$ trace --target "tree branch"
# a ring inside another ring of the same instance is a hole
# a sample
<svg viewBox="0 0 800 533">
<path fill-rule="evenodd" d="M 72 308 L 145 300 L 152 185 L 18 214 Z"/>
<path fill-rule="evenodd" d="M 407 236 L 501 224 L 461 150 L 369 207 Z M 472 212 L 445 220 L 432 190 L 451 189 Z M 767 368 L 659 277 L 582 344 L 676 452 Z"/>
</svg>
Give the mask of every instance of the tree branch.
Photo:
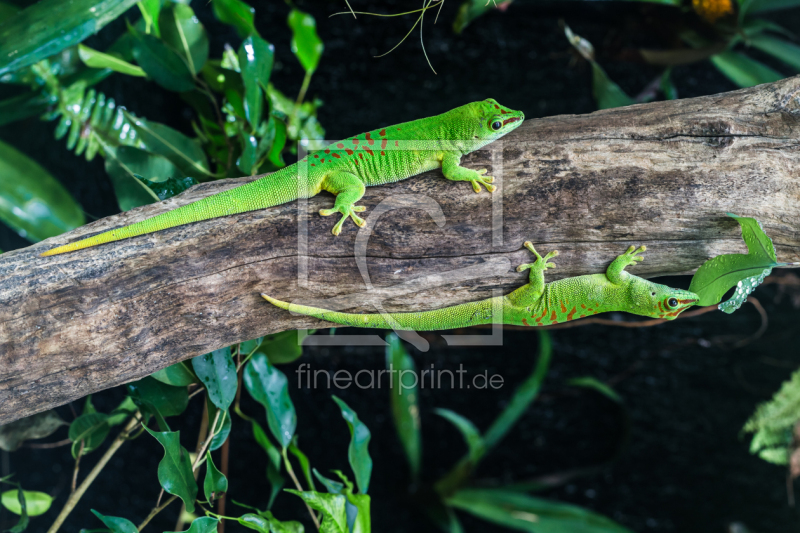
<svg viewBox="0 0 800 533">
<path fill-rule="evenodd" d="M 800 253 L 800 77 L 709 97 L 639 105 L 578 116 L 562 116 L 530 120 L 505 138 L 463 159 L 466 167 L 489 168 L 501 183 L 497 193 L 475 195 L 467 183 L 449 182 L 437 170 L 394 184 L 369 188 L 363 200 L 372 234 L 360 254 L 374 288 L 367 292 L 353 249 L 367 233 L 348 223 L 339 238 L 329 234 L 336 217 L 320 217 L 316 211 L 333 203 L 329 194 L 268 209 L 201 222 L 47 259 L 37 255 L 44 250 L 103 230 L 128 224 L 255 178 L 245 178 L 200 185 L 175 198 L 104 219 L 36 245 L 0 256 L 0 424 L 149 374 L 172 363 L 238 342 L 286 329 L 321 326 L 318 320 L 293 316 L 262 301 L 260 291 L 288 300 L 337 297 L 320 303 L 330 307 L 350 302 L 355 312 L 374 312 L 375 301 L 394 311 L 430 309 L 490 297 L 494 288 L 507 292 L 526 282 L 526 275 L 513 272 L 515 265 L 531 260 L 521 243 L 531 239 L 540 251 L 560 250 L 558 267 L 547 279 L 601 272 L 629 244 L 647 244 L 647 260 L 630 271 L 643 276 L 689 273 L 712 255 L 745 251 L 737 223 L 723 215 L 728 211 L 758 218 L 776 243 L 780 260 L 797 261 Z M 404 200 L 409 207 L 380 213 L 390 200 Z M 307 226 L 307 241 L 298 240 L 298 212 L 300 228 Z"/>
</svg>

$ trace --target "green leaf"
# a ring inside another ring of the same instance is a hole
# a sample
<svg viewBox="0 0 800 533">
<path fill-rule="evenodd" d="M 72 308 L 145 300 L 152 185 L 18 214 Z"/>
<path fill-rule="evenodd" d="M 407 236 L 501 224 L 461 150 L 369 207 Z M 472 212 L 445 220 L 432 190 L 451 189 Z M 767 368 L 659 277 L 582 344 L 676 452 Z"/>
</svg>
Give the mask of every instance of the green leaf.
<svg viewBox="0 0 800 533">
<path fill-rule="evenodd" d="M 7 224 L 21 236 L 35 242 L 69 231 L 84 224 L 85 220 L 80 207 L 61 184 L 43 168 L 34 161 L 11 146 L 0 142 L 0 220 Z"/>
<path fill-rule="evenodd" d="M 192 359 L 192 365 L 196 374 L 207 390 L 209 398 L 216 407 L 224 411 L 229 408 L 236 396 L 237 380 L 236 365 L 232 359 L 230 346 Z"/>
<path fill-rule="evenodd" d="M 468 458 L 475 465 L 485 452 L 486 446 L 480 432 L 474 424 L 466 418 L 450 410 L 441 408 L 436 408 L 434 413 L 444 418 L 453 424 L 461 433 L 468 448 Z"/>
<path fill-rule="evenodd" d="M 53 499 L 50 495 L 42 492 L 32 491 L 22 491 L 26 510 L 29 517 L 33 517 L 41 515 L 48 511 L 52 503 Z M 0 500 L 3 506 L 11 512 L 19 516 L 23 513 L 20 495 L 18 488 L 1 493 Z"/>
<path fill-rule="evenodd" d="M 270 520 L 257 514 L 248 513 L 241 516 L 236 520 L 241 524 L 249 529 L 257 530 L 260 533 L 270 533 Z"/>
<path fill-rule="evenodd" d="M 596 62 L 592 62 L 593 78 L 593 95 L 598 105 L 598 109 L 606 109 L 627 106 L 636 103 L 634 99 L 629 96 L 614 82 L 609 78 L 605 72 Z"/>
<path fill-rule="evenodd" d="M 60 427 L 68 424 L 62 420 L 55 410 L 49 410 L 5 424 L 0 425 L 0 450 L 10 452 L 17 451 L 24 441 L 29 440 L 43 438 L 52 434 Z"/>
<path fill-rule="evenodd" d="M 586 376 L 584 377 L 574 378 L 567 381 L 568 385 L 591 389 L 601 394 L 611 400 L 617 403 L 622 403 L 622 399 L 613 388 L 591 376 Z"/>
<path fill-rule="evenodd" d="M 157 194 L 148 187 L 139 177 L 139 175 L 148 179 L 152 177 L 159 178 L 180 175 L 181 171 L 166 158 L 131 146 L 121 146 L 114 149 L 106 150 L 105 170 L 111 179 L 120 209 L 126 211 L 144 205 L 159 201 Z"/>
<path fill-rule="evenodd" d="M 180 432 L 155 432 L 145 427 L 148 432 L 161 443 L 166 453 L 158 466 L 158 480 L 166 492 L 178 496 L 184 503 L 188 512 L 194 512 L 194 503 L 198 490 L 196 482 L 193 476 L 192 466 L 188 451 L 179 444 Z"/>
<path fill-rule="evenodd" d="M 162 6 L 162 0 L 140 0 L 138 3 L 145 25 L 145 33 L 150 33 L 150 29 L 152 26 L 153 33 L 156 37 L 160 36 L 159 16 Z"/>
<path fill-rule="evenodd" d="M 322 513 L 322 522 L 319 533 L 348 533 L 347 519 L 346 514 L 346 497 L 338 494 L 325 494 L 312 491 L 301 492 L 296 490 L 286 489 L 286 491 L 296 495 L 302 499 L 309 507 Z"/>
<path fill-rule="evenodd" d="M 302 472 L 303 472 L 305 479 L 311 490 L 316 490 L 309 460 L 307 456 L 301 451 L 297 445 L 297 437 L 295 437 L 289 447 L 289 452 L 294 455 L 300 464 Z"/>
<path fill-rule="evenodd" d="M 456 34 L 460 34 L 469 25 L 476 19 L 482 16 L 488 12 L 497 8 L 497 6 L 491 2 L 487 2 L 484 0 L 465 0 L 460 6 L 453 24 L 453 30 Z M 500 4 L 510 4 L 512 0 L 506 0 Z"/>
<path fill-rule="evenodd" d="M 714 66 L 734 83 L 740 87 L 750 87 L 755 85 L 777 81 L 784 78 L 784 76 L 760 62 L 740 53 L 731 51 L 727 51 L 722 53 L 714 55 L 710 59 Z"/>
<path fill-rule="evenodd" d="M 109 414 L 107 420 L 108 425 L 111 427 L 119 425 L 127 421 L 129 417 L 133 415 L 138 410 L 136 405 L 130 397 L 126 396 L 124 400 L 113 410 Z"/>
<path fill-rule="evenodd" d="M 208 59 L 209 51 L 209 40 L 205 29 L 196 17 L 194 12 L 187 4 L 173 3 L 170 7 L 162 11 L 159 18 L 159 23 L 162 40 L 173 50 L 177 52 L 185 62 L 191 74 L 195 76 L 201 71 Z"/>
<path fill-rule="evenodd" d="M 105 516 L 93 509 L 90 511 L 97 516 L 113 533 L 139 533 L 135 525 L 127 519 L 118 517 Z"/>
<path fill-rule="evenodd" d="M 747 217 L 741 217 L 728 213 L 741 225 L 742 235 L 748 249 L 748 254 L 724 254 L 706 261 L 695 273 L 688 289 L 700 297 L 698 305 L 705 306 L 717 304 L 730 288 L 737 286 L 731 306 L 736 306 L 730 312 L 739 307 L 746 297 L 775 266 L 781 266 L 785 263 L 778 263 L 772 241 L 765 233 L 756 219 Z"/>
<path fill-rule="evenodd" d="M 294 330 L 290 330 L 276 334 L 264 336 L 257 352 L 265 355 L 272 364 L 284 364 L 293 362 L 302 355 L 302 346 L 298 339 L 298 332 Z"/>
<path fill-rule="evenodd" d="M 187 176 L 202 174 L 207 175 L 211 174 L 205 154 L 198 142 L 163 124 L 142 119 L 125 112 L 125 115 L 139 134 L 141 140 L 147 147 L 149 151 L 162 155 L 168 159 Z"/>
<path fill-rule="evenodd" d="M 228 483 L 227 479 L 214 465 L 210 452 L 207 452 L 206 457 L 206 474 L 203 487 L 206 500 L 210 502 L 221 497 L 228 489 Z"/>
<path fill-rule="evenodd" d="M 416 368 L 413 360 L 396 334 L 392 333 L 387 336 L 386 359 L 386 364 L 390 372 L 397 371 L 397 378 L 398 386 L 390 389 L 391 402 L 394 425 L 410 466 L 412 478 L 416 480 L 419 474 L 421 459 L 421 439 Z"/>
<path fill-rule="evenodd" d="M 238 60 L 245 89 L 244 101 L 246 118 L 254 131 L 260 123 L 264 102 L 264 92 L 268 85 L 274 58 L 274 46 L 256 35 L 251 35 L 243 41 L 239 49 Z"/>
<path fill-rule="evenodd" d="M 488 521 L 508 528 L 536 533 L 632 533 L 628 529 L 605 517 L 577 506 L 534 497 L 521 493 L 500 489 L 466 489 L 459 491 L 447 500 L 447 504 Z"/>
<path fill-rule="evenodd" d="M 43 0 L 23 10 L 4 24 L 0 25 L 0 75 L 20 69 L 38 62 L 82 41 L 99 30 L 135 4 L 136 0 L 74 0 L 67 2 L 60 0 Z"/>
<path fill-rule="evenodd" d="M 131 28 L 129 29 L 135 38 L 133 44 L 133 55 L 136 61 L 149 77 L 159 85 L 168 90 L 178 92 L 191 91 L 195 86 L 193 75 L 183 58 L 176 52 L 171 49 L 162 41 L 152 35 L 148 35 Z"/>
<path fill-rule="evenodd" d="M 46 111 L 49 105 L 55 102 L 49 96 L 43 93 L 27 92 L 22 94 L 0 101 L 0 126 L 4 125 L 33 116 L 38 115 Z"/>
<path fill-rule="evenodd" d="M 188 395 L 186 387 L 179 387 L 168 385 L 150 377 L 126 384 L 129 394 L 136 404 L 151 413 L 155 410 L 164 417 L 180 415 L 186 408 L 188 404 Z"/>
<path fill-rule="evenodd" d="M 209 446 L 209 451 L 213 451 L 221 448 L 227 439 L 232 429 L 232 421 L 229 410 L 221 412 L 220 416 L 217 422 L 211 430 L 214 436 Z"/>
<path fill-rule="evenodd" d="M 95 412 L 91 412 L 83 414 L 74 420 L 70 425 L 68 436 L 73 443 L 71 448 L 73 457 L 77 457 L 81 449 L 81 442 L 83 442 L 83 447 L 81 455 L 85 455 L 98 448 L 103 442 L 108 435 L 110 429 L 107 420 L 107 415 Z"/>
<path fill-rule="evenodd" d="M 173 177 L 161 178 L 156 180 L 152 180 L 138 176 L 136 177 L 156 194 L 161 201 L 175 196 L 199 183 L 195 178 L 189 177 L 179 178 Z"/>
<path fill-rule="evenodd" d="M 241 0 L 213 0 L 212 4 L 214 13 L 217 19 L 224 23 L 229 24 L 235 27 L 239 33 L 240 37 L 244 38 L 252 34 L 257 34 L 254 24 L 254 14 L 255 10 L 245 2 Z"/>
<path fill-rule="evenodd" d="M 800 70 L 800 46 L 774 36 L 763 33 L 752 37 L 748 41 L 752 46 L 764 52 L 773 56 L 791 66 L 796 70 Z"/>
<path fill-rule="evenodd" d="M 344 488 L 344 484 L 331 479 L 324 476 L 319 473 L 315 467 L 313 471 L 314 476 L 323 484 L 328 492 L 335 494 L 341 494 Z"/>
<path fill-rule="evenodd" d="M 244 382 L 248 391 L 253 398 L 264 406 L 267 412 L 267 419 L 270 430 L 273 435 L 284 448 L 289 446 L 294 435 L 297 421 L 296 413 L 288 392 L 288 381 L 285 375 L 271 364 L 265 355 L 261 353 L 256 353 L 247 364 L 244 371 Z"/>
<path fill-rule="evenodd" d="M 340 408 L 342 416 L 346 421 L 351 434 L 351 440 L 348 449 L 348 459 L 351 467 L 355 475 L 356 481 L 359 490 L 363 495 L 368 492 L 369 484 L 372 471 L 372 460 L 369 454 L 368 447 L 371 436 L 370 432 L 366 425 L 361 422 L 356 412 L 349 407 L 346 403 L 334 395 L 332 395 L 332 399 L 337 403 Z"/>
<path fill-rule="evenodd" d="M 4 2 L 0 2 L 0 20 L 4 21 L 8 21 L 11 17 L 16 15 L 20 10 L 20 8 L 12 4 Z"/>
<path fill-rule="evenodd" d="M 755 0 L 748 2 L 744 2 L 741 9 L 746 13 L 753 13 L 780 10 L 800 6 L 800 0 Z"/>
<path fill-rule="evenodd" d="M 79 43 L 78 48 L 78 54 L 82 62 L 88 67 L 102 69 L 107 68 L 120 73 L 132 76 L 141 77 L 146 77 L 145 72 L 139 67 L 123 60 L 114 55 L 106 54 L 93 49 Z"/>
<path fill-rule="evenodd" d="M 539 330 L 539 356 L 532 374 L 520 385 L 507 405 L 483 436 L 483 442 L 487 450 L 496 446 L 525 412 L 538 395 L 548 370 L 552 354 L 552 347 L 550 335 L 546 330 Z"/>
<path fill-rule="evenodd" d="M 261 426 L 254 420 L 251 423 L 252 432 L 256 441 L 266 453 L 271 464 L 279 470 L 281 466 L 281 453 L 279 449 L 273 445 Z"/>
<path fill-rule="evenodd" d="M 167 385 L 178 386 L 186 386 L 190 384 L 199 382 L 192 369 L 192 364 L 188 361 L 182 361 L 162 369 L 149 376 Z"/>
<path fill-rule="evenodd" d="M 311 15 L 295 9 L 290 12 L 288 19 L 288 23 L 293 33 L 291 41 L 291 49 L 300 62 L 307 74 L 312 74 L 317 68 L 324 46 L 316 31 L 316 24 L 315 19 Z"/>
<path fill-rule="evenodd" d="M 201 517 L 193 520 L 189 529 L 184 533 L 217 533 L 219 521 L 217 518 L 207 517 Z M 172 532 L 175 533 L 181 533 L 179 532 Z"/>
<path fill-rule="evenodd" d="M 9 533 L 21 533 L 26 530 L 29 524 L 30 520 L 27 510 L 27 504 L 24 492 L 18 484 L 17 499 L 17 504 L 19 509 L 19 513 L 20 518 L 15 526 L 6 531 Z"/>
<path fill-rule="evenodd" d="M 237 167 L 243 172 L 248 175 L 253 175 L 257 174 L 257 169 L 256 164 L 258 160 L 257 148 L 258 146 L 258 139 L 253 135 L 244 133 L 241 138 L 243 147 L 242 155 L 237 159 Z"/>
</svg>

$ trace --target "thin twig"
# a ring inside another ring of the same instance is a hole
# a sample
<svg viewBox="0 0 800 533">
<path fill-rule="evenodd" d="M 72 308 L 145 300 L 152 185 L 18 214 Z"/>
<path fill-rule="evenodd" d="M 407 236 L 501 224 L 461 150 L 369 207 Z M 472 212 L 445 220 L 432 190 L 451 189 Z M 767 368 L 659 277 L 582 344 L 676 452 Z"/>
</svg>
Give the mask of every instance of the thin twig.
<svg viewBox="0 0 800 533">
<path fill-rule="evenodd" d="M 152 509 L 148 516 L 137 526 L 137 531 L 141 531 L 153 518 L 174 501 L 178 498 L 175 494 L 169 498 L 161 505 Z"/>
<path fill-rule="evenodd" d="M 224 442 L 221 451 L 221 472 L 227 479 L 229 468 L 229 456 L 230 438 Z M 217 502 L 217 513 L 221 515 L 225 515 L 226 507 L 226 496 L 224 492 Z M 218 529 L 218 533 L 224 533 L 224 521 L 220 521 Z"/>
<path fill-rule="evenodd" d="M 68 445 L 72 443 L 71 439 L 68 438 L 63 440 L 51 443 L 30 443 L 26 444 L 26 447 L 32 449 L 50 449 Z"/>
<path fill-rule="evenodd" d="M 67 501 L 58 516 L 49 529 L 47 533 L 56 533 L 74 508 L 80 500 L 83 495 L 111 458 L 126 440 L 127 434 L 135 428 L 140 422 L 137 416 L 134 416 L 111 444 L 108 449 L 98 462 L 75 491 L 71 493 Z"/>
<path fill-rule="evenodd" d="M 303 492 L 303 488 L 294 472 L 292 468 L 286 452 L 286 447 L 283 447 L 282 451 L 282 455 L 286 469 L 292 479 L 295 486 L 298 491 Z M 320 523 L 318 518 L 314 512 L 309 505 L 305 503 L 308 511 L 315 525 L 318 532 L 320 528 Z"/>
<path fill-rule="evenodd" d="M 79 452 L 75 460 L 75 463 L 71 487 L 71 492 L 75 492 L 77 485 L 77 480 L 79 472 L 80 460 L 83 453 L 84 447 L 86 442 L 82 439 L 80 442 Z"/>
</svg>

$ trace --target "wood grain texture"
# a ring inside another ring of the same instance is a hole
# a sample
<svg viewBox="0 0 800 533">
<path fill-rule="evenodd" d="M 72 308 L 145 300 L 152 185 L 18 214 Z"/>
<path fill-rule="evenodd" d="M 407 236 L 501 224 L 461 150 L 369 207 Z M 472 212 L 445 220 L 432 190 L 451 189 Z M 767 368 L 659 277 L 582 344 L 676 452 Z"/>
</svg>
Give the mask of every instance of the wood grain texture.
<svg viewBox="0 0 800 533">
<path fill-rule="evenodd" d="M 527 281 L 512 268 L 530 259 L 521 242 L 531 239 L 541 252 L 559 249 L 558 268 L 548 272 L 548 279 L 598 272 L 631 243 L 648 245 L 646 261 L 629 270 L 644 277 L 689 273 L 712 255 L 745 251 L 737 224 L 725 212 L 757 217 L 775 242 L 781 261 L 800 261 L 800 76 L 772 84 L 708 97 L 640 105 L 579 116 L 562 116 L 528 121 L 503 140 L 465 158 L 466 167 L 490 169 L 500 182 L 496 194 L 474 194 L 468 184 L 448 182 L 438 170 L 395 184 L 367 189 L 364 201 L 371 235 L 349 223 L 338 238 L 329 234 L 336 217 L 320 217 L 316 211 L 333 203 L 327 193 L 304 202 L 202 222 L 60 256 L 41 258 L 37 255 L 50 247 L 145 218 L 255 178 L 229 180 L 197 186 L 175 198 L 110 217 L 30 247 L 0 255 L 0 423 L 4 423 L 149 374 L 172 363 L 238 342 L 286 329 L 322 326 L 318 320 L 293 316 L 262 301 L 259 291 L 287 300 L 329 299 L 326 304 L 352 305 L 355 312 L 374 312 L 373 302 L 395 311 L 430 309 L 490 297 L 495 287 L 507 292 Z M 372 287 L 368 292 L 354 256 L 362 255 Z M 308 226 L 306 247 L 298 239 L 298 224 Z M 408 207 L 389 210 L 393 201 Z"/>
</svg>

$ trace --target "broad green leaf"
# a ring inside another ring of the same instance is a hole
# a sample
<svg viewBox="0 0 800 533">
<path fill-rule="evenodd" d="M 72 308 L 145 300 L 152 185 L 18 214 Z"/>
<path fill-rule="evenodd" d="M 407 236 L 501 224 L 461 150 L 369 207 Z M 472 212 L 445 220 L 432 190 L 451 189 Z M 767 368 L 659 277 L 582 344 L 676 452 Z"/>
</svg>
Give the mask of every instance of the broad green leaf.
<svg viewBox="0 0 800 533">
<path fill-rule="evenodd" d="M 188 451 L 179 444 L 180 432 L 155 432 L 145 427 L 148 432 L 161 443 L 166 453 L 158 466 L 158 480 L 166 492 L 178 496 L 184 503 L 188 512 L 194 512 L 194 503 L 198 490 L 196 482 L 193 476 L 192 467 Z"/>
<path fill-rule="evenodd" d="M 150 33 L 152 28 L 152 32 L 156 37 L 160 37 L 159 17 L 162 6 L 162 0 L 140 0 L 138 3 L 145 25 L 145 33 Z"/>
<path fill-rule="evenodd" d="M 130 28 L 131 32 L 135 38 L 133 44 L 133 55 L 136 61 L 149 77 L 159 85 L 167 90 L 179 92 L 189 91 L 195 88 L 193 75 L 183 58 L 179 54 L 168 47 L 165 43 L 154 36 L 146 34 Z"/>
<path fill-rule="evenodd" d="M 11 17 L 16 15 L 20 10 L 20 8 L 12 4 L 5 2 L 0 2 L 0 21 L 8 21 Z"/>
<path fill-rule="evenodd" d="M 270 533 L 270 520 L 257 514 L 247 513 L 237 518 L 238 523 L 246 528 L 254 530 L 260 533 Z"/>
<path fill-rule="evenodd" d="M 110 529 L 112 533 L 138 533 L 136 526 L 131 522 L 124 518 L 109 516 L 105 516 L 93 509 L 91 511 Z"/>
<path fill-rule="evenodd" d="M 120 73 L 137 77 L 146 77 L 145 72 L 139 67 L 121 59 L 117 56 L 104 53 L 98 51 L 79 43 L 78 48 L 78 53 L 81 60 L 87 67 L 103 69 L 107 68 Z"/>
<path fill-rule="evenodd" d="M 341 494 L 344 488 L 344 484 L 326 477 L 319 473 L 315 467 L 313 471 L 314 476 L 321 482 L 330 493 L 337 494 Z"/>
<path fill-rule="evenodd" d="M 214 436 L 209 446 L 209 451 L 213 451 L 222 447 L 230 434 L 232 427 L 232 420 L 229 411 L 222 411 L 216 424 L 210 430 Z M 213 410 L 213 404 L 209 406 L 211 413 Z"/>
<path fill-rule="evenodd" d="M 257 150 L 258 146 L 258 140 L 255 135 L 244 133 L 241 137 L 243 148 L 241 156 L 237 159 L 237 167 L 244 173 L 248 175 L 255 175 L 258 171 L 256 165 L 258 158 Z"/>
<path fill-rule="evenodd" d="M 291 121 L 286 130 L 288 137 L 292 139 L 307 139 L 311 141 L 323 140 L 325 136 L 325 131 L 319 123 L 316 115 L 317 109 L 321 104 L 319 100 L 303 102 L 300 106 L 296 106 L 296 101 L 288 97 L 270 83 L 267 89 L 267 94 L 272 110 L 283 113 Z M 305 147 L 310 150 L 317 149 L 312 145 Z M 271 134 L 270 143 L 276 135 Z"/>
<path fill-rule="evenodd" d="M 275 467 L 270 463 L 268 463 L 266 471 L 266 476 L 271 488 L 267 504 L 267 509 L 271 509 L 277 496 L 285 484 L 285 479 L 281 473 L 280 469 Z"/>
<path fill-rule="evenodd" d="M 291 41 L 291 49 L 298 59 L 304 69 L 308 74 L 312 74 L 316 69 L 318 65 L 320 57 L 324 49 L 324 45 L 317 34 L 315 19 L 310 14 L 294 9 L 290 13 L 288 19 L 288 23 L 293 33 Z"/>
<path fill-rule="evenodd" d="M 241 0 L 213 0 L 212 3 L 214 14 L 218 20 L 224 23 L 229 24 L 235 27 L 239 33 L 240 37 L 244 38 L 252 34 L 257 34 L 254 24 L 254 16 L 255 10 L 248 4 Z"/>
<path fill-rule="evenodd" d="M 227 479 L 214 465 L 210 452 L 207 452 L 206 457 L 206 474 L 203 487 L 206 500 L 210 502 L 221 497 L 228 489 L 228 483 Z"/>
<path fill-rule="evenodd" d="M 601 394 L 611 400 L 617 403 L 622 403 L 622 399 L 613 388 L 591 376 L 586 376 L 584 377 L 574 378 L 567 381 L 568 385 L 591 389 Z"/>
<path fill-rule="evenodd" d="M 189 177 L 180 178 L 174 177 L 169 177 L 152 180 L 138 176 L 137 178 L 156 194 L 161 201 L 175 196 L 199 183 L 195 178 Z"/>
<path fill-rule="evenodd" d="M 246 341 L 239 344 L 239 351 L 243 356 L 252 354 L 260 345 L 264 338 L 260 336 L 259 338 Z"/>
<path fill-rule="evenodd" d="M 538 359 L 532 373 L 518 388 L 507 405 L 485 433 L 483 437 L 483 442 L 487 450 L 496 446 L 525 412 L 538 395 L 548 370 L 552 354 L 552 347 L 550 335 L 546 330 L 539 330 L 539 342 Z"/>
<path fill-rule="evenodd" d="M 216 533 L 218 530 L 219 521 L 217 518 L 207 517 L 201 517 L 193 520 L 189 529 L 184 533 Z M 181 533 L 179 532 L 172 532 L 175 533 Z"/>
<path fill-rule="evenodd" d="M 107 415 L 95 412 L 91 412 L 83 414 L 74 420 L 70 425 L 68 435 L 73 444 L 71 448 L 73 457 L 77 457 L 81 449 L 81 442 L 83 442 L 83 446 L 81 455 L 85 455 L 98 448 L 103 442 L 108 435 L 110 429 L 107 420 Z"/>
<path fill-rule="evenodd" d="M 660 89 L 664 95 L 667 100 L 673 100 L 678 98 L 678 94 L 676 86 L 672 80 L 671 75 L 672 68 L 670 67 L 665 70 L 661 78 L 660 85 Z"/>
<path fill-rule="evenodd" d="M 392 333 L 387 336 L 386 359 L 386 365 L 390 372 L 397 377 L 396 386 L 391 387 L 390 391 L 392 411 L 394 425 L 410 466 L 413 480 L 418 478 L 421 461 L 421 440 L 416 367 L 413 360 L 397 335 Z"/>
<path fill-rule="evenodd" d="M 150 412 L 154 409 L 164 417 L 175 416 L 181 414 L 186 408 L 188 404 L 188 395 L 186 387 L 179 387 L 168 385 L 150 377 L 144 377 L 146 378 L 126 384 L 129 394 L 137 405 Z"/>
<path fill-rule="evenodd" d="M 136 0 L 74 0 L 67 2 L 60 0 L 43 0 L 19 12 L 6 23 L 0 26 L 0 75 L 20 69 L 38 62 L 82 41 L 99 30 L 135 4 Z"/>
<path fill-rule="evenodd" d="M 178 386 L 186 386 L 190 384 L 199 382 L 192 369 L 191 361 L 181 361 L 154 373 L 149 376 L 167 385 Z"/>
<path fill-rule="evenodd" d="M 0 101 L 0 126 L 4 125 L 33 116 L 39 115 L 48 109 L 48 106 L 54 103 L 54 99 L 43 93 L 29 92 L 28 92 L 9 98 Z"/>
<path fill-rule="evenodd" d="M 148 150 L 166 157 L 187 176 L 211 174 L 205 154 L 198 142 L 163 124 L 142 119 L 125 112 L 125 115 L 140 135 L 140 140 L 146 145 Z"/>
<path fill-rule="evenodd" d="M 351 440 L 348 449 L 348 459 L 351 467 L 355 475 L 357 485 L 360 492 L 365 495 L 368 491 L 372 470 L 372 460 L 369 454 L 368 447 L 371 436 L 370 432 L 366 425 L 360 421 L 356 412 L 349 407 L 346 403 L 334 395 L 332 395 L 332 399 L 337 403 L 340 408 L 342 416 L 346 421 L 351 434 Z"/>
<path fill-rule="evenodd" d="M 24 492 L 18 484 L 17 499 L 17 505 L 19 510 L 18 514 L 20 517 L 16 525 L 9 529 L 6 533 L 21 533 L 26 530 L 30 522 L 30 518 L 27 511 L 27 504 Z"/>
<path fill-rule="evenodd" d="M 478 428 L 468 419 L 450 410 L 441 408 L 436 408 L 434 413 L 444 418 L 450 422 L 458 429 L 467 445 L 468 451 L 468 458 L 473 463 L 477 463 L 485 452 L 486 446 Z"/>
<path fill-rule="evenodd" d="M 235 398 L 237 387 L 237 380 L 236 365 L 232 359 L 230 346 L 192 359 L 192 365 L 195 373 L 207 390 L 209 398 L 216 407 L 224 411 L 228 409 Z"/>
<path fill-rule="evenodd" d="M 124 400 L 113 410 L 108 415 L 107 422 L 110 427 L 119 425 L 127 421 L 129 417 L 133 415 L 138 409 L 133 400 L 127 395 Z"/>
<path fill-rule="evenodd" d="M 710 59 L 714 66 L 734 83 L 740 87 L 750 87 L 755 85 L 777 81 L 783 78 L 784 76 L 760 62 L 740 53 L 731 51 L 727 51 L 722 53 L 714 55 Z"/>
<path fill-rule="evenodd" d="M 536 533 L 632 533 L 628 529 L 605 517 L 577 506 L 534 497 L 521 493 L 500 489 L 467 489 L 459 491 L 447 500 L 448 504 L 456 508 L 493 523 L 509 528 Z"/>
<path fill-rule="evenodd" d="M 365 494 L 353 494 L 351 493 L 346 495 L 348 504 L 347 507 L 348 528 L 353 533 L 371 533 L 371 517 L 370 508 L 371 500 L 369 495 Z M 353 509 L 353 513 L 349 512 Z"/>
<path fill-rule="evenodd" d="M 242 42 L 238 54 L 238 60 L 245 89 L 244 101 L 246 118 L 254 131 L 260 123 L 264 102 L 264 92 L 268 85 L 273 64 L 274 52 L 274 46 L 256 35 L 251 35 Z"/>
<path fill-rule="evenodd" d="M 0 450 L 10 452 L 17 451 L 24 441 L 29 440 L 43 438 L 53 434 L 59 427 L 69 424 L 62 420 L 55 410 L 48 410 L 0 426 Z"/>
<path fill-rule="evenodd" d="M 50 495 L 42 492 L 32 491 L 22 491 L 22 495 L 25 501 L 26 512 L 29 517 L 33 517 L 41 515 L 48 511 L 52 503 L 53 499 Z M 3 492 L 0 496 L 0 501 L 4 507 L 14 514 L 22 516 L 22 508 L 18 489 L 15 489 Z"/>
<path fill-rule="evenodd" d="M 772 241 L 765 233 L 756 219 L 748 217 L 741 217 L 728 213 L 741 225 L 742 235 L 748 249 L 748 254 L 724 254 L 706 261 L 695 273 L 688 289 L 700 297 L 698 305 L 705 306 L 718 304 L 725 293 L 733 287 L 737 286 L 731 305 L 721 304 L 720 309 L 731 313 L 744 302 L 747 296 L 775 266 L 782 266 L 786 263 L 778 263 Z"/>
<path fill-rule="evenodd" d="M 258 444 L 262 447 L 267 455 L 270 463 L 278 469 L 281 467 L 281 451 L 271 442 L 261 426 L 257 422 L 253 420 L 251 426 L 254 438 Z"/>
<path fill-rule="evenodd" d="M 268 154 L 268 161 L 272 164 L 274 168 L 282 168 L 286 166 L 286 164 L 283 159 L 282 153 L 286 144 L 287 134 L 287 128 L 285 123 L 281 120 L 277 119 L 273 116 L 270 116 L 269 121 L 275 129 L 275 135 Z"/>
<path fill-rule="evenodd" d="M 773 56 L 791 66 L 796 70 L 800 70 L 800 46 L 780 38 L 770 35 L 764 33 L 751 37 L 748 41 L 752 46 L 764 52 Z"/>
<path fill-rule="evenodd" d="M 298 332 L 293 330 L 265 336 L 257 350 L 257 353 L 261 353 L 265 355 L 272 364 L 281 364 L 290 363 L 299 358 L 302 354 L 302 346 L 298 340 Z"/>
<path fill-rule="evenodd" d="M 345 509 L 347 500 L 345 496 L 337 494 L 325 494 L 312 491 L 306 491 L 302 492 L 291 489 L 286 489 L 286 491 L 296 495 L 302 499 L 309 507 L 322 513 L 322 524 L 319 533 L 348 533 L 347 519 Z"/>
<path fill-rule="evenodd" d="M 209 40 L 205 29 L 197 18 L 189 5 L 178 3 L 172 3 L 169 7 L 161 12 L 159 19 L 159 24 L 162 40 L 171 48 L 178 53 L 185 62 L 191 74 L 196 76 L 203 68 L 208 58 L 209 52 Z"/>
<path fill-rule="evenodd" d="M 476 19 L 482 16 L 493 9 L 497 9 L 497 4 L 483 0 L 465 0 L 460 6 L 453 24 L 453 31 L 457 34 L 459 34 Z M 506 0 L 498 4 L 506 6 L 513 1 Z"/>
<path fill-rule="evenodd" d="M 61 184 L 43 168 L 34 161 L 11 146 L 0 142 L 0 220 L 7 224 L 21 236 L 35 242 L 69 231 L 84 224 L 85 220 L 80 207 Z"/>
<path fill-rule="evenodd" d="M 271 364 L 265 355 L 261 353 L 256 353 L 247 364 L 244 371 L 244 383 L 251 396 L 266 408 L 268 425 L 272 434 L 284 448 L 289 446 L 294 435 L 297 421 L 296 413 L 288 392 L 288 381 L 285 375 Z"/>
<path fill-rule="evenodd" d="M 169 177 L 182 174 L 180 170 L 166 158 L 131 146 L 121 146 L 111 150 L 106 151 L 105 169 L 111 179 L 120 209 L 126 211 L 144 205 L 159 201 L 157 194 L 138 178 L 143 177 L 147 179 Z"/>
<path fill-rule="evenodd" d="M 606 109 L 627 106 L 636 103 L 634 99 L 629 96 L 614 82 L 610 79 L 602 68 L 596 62 L 592 62 L 593 78 L 593 95 L 598 105 L 598 109 Z"/>
</svg>

